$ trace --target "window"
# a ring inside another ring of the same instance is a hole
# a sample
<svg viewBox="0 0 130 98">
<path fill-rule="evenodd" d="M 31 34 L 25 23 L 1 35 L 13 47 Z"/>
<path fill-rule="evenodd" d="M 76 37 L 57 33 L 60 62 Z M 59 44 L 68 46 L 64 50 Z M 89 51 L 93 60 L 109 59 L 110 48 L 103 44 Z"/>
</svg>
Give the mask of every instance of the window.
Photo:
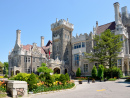
<svg viewBox="0 0 130 98">
<path fill-rule="evenodd" d="M 41 58 L 39 58 L 39 62 L 41 62 Z"/>
<path fill-rule="evenodd" d="M 24 57 L 24 62 L 27 62 L 27 57 Z"/>
<path fill-rule="evenodd" d="M 58 45 L 57 47 L 57 52 L 58 50 Z"/>
<path fill-rule="evenodd" d="M 84 52 L 83 51 L 82 56 L 85 56 Z"/>
<path fill-rule="evenodd" d="M 98 63 L 95 63 L 95 66 L 98 70 Z"/>
<path fill-rule="evenodd" d="M 74 49 L 82 48 L 81 47 L 81 43 L 76 43 L 78 44 L 74 44 Z"/>
<path fill-rule="evenodd" d="M 28 70 L 28 73 L 30 73 L 30 67 Z"/>
<path fill-rule="evenodd" d="M 30 62 L 30 57 L 28 57 L 28 62 Z"/>
<path fill-rule="evenodd" d="M 76 49 L 76 44 L 74 44 L 74 49 Z"/>
<path fill-rule="evenodd" d="M 120 59 L 118 59 L 118 65 L 122 65 L 122 60 Z"/>
<path fill-rule="evenodd" d="M 82 42 L 82 47 L 85 47 L 85 42 Z"/>
<path fill-rule="evenodd" d="M 88 72 L 88 64 L 84 64 L 84 72 Z"/>
<path fill-rule="evenodd" d="M 74 54 L 74 58 L 75 66 L 78 66 L 79 64 L 79 54 Z"/>
<path fill-rule="evenodd" d="M 81 43 L 78 43 L 79 48 L 81 48 Z"/>
<path fill-rule="evenodd" d="M 67 35 L 65 33 L 65 38 L 67 38 Z"/>
<path fill-rule="evenodd" d="M 35 58 L 33 56 L 33 62 L 35 62 Z"/>
</svg>

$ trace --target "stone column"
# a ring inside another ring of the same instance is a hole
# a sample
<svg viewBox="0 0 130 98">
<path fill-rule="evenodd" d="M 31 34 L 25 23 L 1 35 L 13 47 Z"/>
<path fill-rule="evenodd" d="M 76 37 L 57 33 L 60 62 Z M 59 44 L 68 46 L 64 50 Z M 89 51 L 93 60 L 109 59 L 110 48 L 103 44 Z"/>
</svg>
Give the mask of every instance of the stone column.
<svg viewBox="0 0 130 98">
<path fill-rule="evenodd" d="M 125 76 L 124 67 L 124 58 L 122 58 L 122 68 L 123 76 Z"/>
<path fill-rule="evenodd" d="M 129 59 L 127 59 L 127 75 L 129 75 Z"/>
</svg>

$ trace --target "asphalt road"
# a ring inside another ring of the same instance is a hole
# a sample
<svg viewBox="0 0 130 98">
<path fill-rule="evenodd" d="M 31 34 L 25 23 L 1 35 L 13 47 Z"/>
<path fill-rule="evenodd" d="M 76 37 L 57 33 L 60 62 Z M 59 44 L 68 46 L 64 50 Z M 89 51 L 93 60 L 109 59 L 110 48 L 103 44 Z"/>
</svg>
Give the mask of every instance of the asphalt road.
<svg viewBox="0 0 130 98">
<path fill-rule="evenodd" d="M 76 83 L 76 87 L 72 89 L 59 91 L 55 92 L 53 92 L 45 94 L 41 94 L 32 96 L 31 98 L 130 98 L 130 83 L 127 83 L 123 81 L 125 80 L 122 79 L 118 80 L 114 82 L 113 81 L 101 82 L 92 83 L 88 84 L 87 81 L 83 82 L 83 84 L 78 84 L 77 80 L 75 83 Z"/>
</svg>

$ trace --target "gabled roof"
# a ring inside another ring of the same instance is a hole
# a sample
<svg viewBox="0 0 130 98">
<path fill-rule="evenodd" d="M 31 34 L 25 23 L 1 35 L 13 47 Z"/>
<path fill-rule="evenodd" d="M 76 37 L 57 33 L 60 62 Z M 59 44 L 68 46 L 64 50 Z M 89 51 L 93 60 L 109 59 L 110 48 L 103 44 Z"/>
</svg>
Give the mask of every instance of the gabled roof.
<svg viewBox="0 0 130 98">
<path fill-rule="evenodd" d="M 27 50 L 28 51 L 29 51 L 31 46 L 31 50 L 33 46 L 28 44 L 27 45 L 23 45 L 23 49 Z"/>
<path fill-rule="evenodd" d="M 114 22 L 108 23 L 104 25 L 98 26 L 97 29 L 96 33 L 99 34 L 103 32 L 108 29 L 113 30 L 115 30 L 115 20 Z"/>
<path fill-rule="evenodd" d="M 33 46 L 33 45 L 26 44 L 28 45 L 23 45 L 23 50 L 24 48 L 27 52 L 28 51 L 30 50 L 30 46 L 32 50 Z M 36 48 L 41 48 L 41 53 L 44 54 L 45 54 L 45 52 L 43 48 L 42 47 L 38 47 Z"/>
<path fill-rule="evenodd" d="M 52 41 L 50 39 L 46 45 L 46 47 L 51 45 L 49 44 L 52 44 Z"/>
</svg>

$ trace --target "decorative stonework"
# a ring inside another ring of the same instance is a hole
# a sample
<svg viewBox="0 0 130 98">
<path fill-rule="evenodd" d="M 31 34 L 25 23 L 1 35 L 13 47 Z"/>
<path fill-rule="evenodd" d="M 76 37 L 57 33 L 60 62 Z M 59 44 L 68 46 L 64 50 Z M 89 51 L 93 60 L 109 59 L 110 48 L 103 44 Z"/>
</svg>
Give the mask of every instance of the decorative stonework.
<svg viewBox="0 0 130 98">
<path fill-rule="evenodd" d="M 25 91 L 24 92 L 24 88 L 18 88 L 16 89 L 17 93 L 18 96 L 23 96 Z"/>
</svg>

